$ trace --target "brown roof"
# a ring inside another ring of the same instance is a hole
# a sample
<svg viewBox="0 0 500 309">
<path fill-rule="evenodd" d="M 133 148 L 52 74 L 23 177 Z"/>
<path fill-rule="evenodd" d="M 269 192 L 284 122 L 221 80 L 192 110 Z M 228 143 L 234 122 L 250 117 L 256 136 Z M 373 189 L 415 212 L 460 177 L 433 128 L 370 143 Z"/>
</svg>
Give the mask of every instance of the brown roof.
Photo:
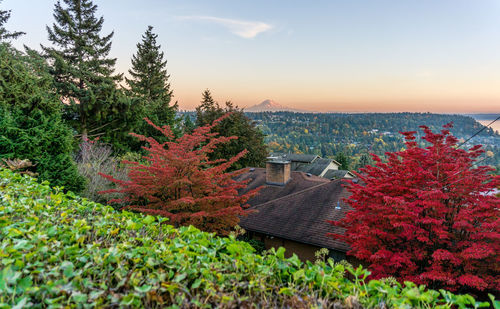
<svg viewBox="0 0 500 309">
<path fill-rule="evenodd" d="M 297 166 L 296 171 L 300 171 L 305 173 L 309 173 L 317 176 L 321 175 L 330 164 L 331 163 L 335 161 L 333 159 L 319 158 L 313 162 L 309 164 L 305 164 L 299 165 Z"/>
<path fill-rule="evenodd" d="M 287 160 L 294 162 L 312 163 L 314 161 L 320 157 L 317 155 L 305 154 L 285 153 L 272 153 L 271 156 L 274 157 L 280 157 Z"/>
<path fill-rule="evenodd" d="M 349 171 L 347 170 L 328 170 L 323 177 L 329 179 L 336 179 L 347 178 L 346 176 L 348 175 L 354 178 L 355 177 L 357 177 Z"/>
<path fill-rule="evenodd" d="M 256 169 L 240 176 L 239 179 L 252 179 L 243 193 L 263 185 L 258 195 L 249 201 L 251 208 L 259 211 L 242 218 L 239 224 L 246 230 L 258 232 L 273 236 L 345 252 L 349 249 L 348 245 L 325 235 L 329 233 L 343 233 L 343 229 L 337 228 L 326 222 L 326 220 L 340 220 L 350 208 L 342 200 L 348 194 L 343 185 L 343 180 L 330 180 L 315 176 L 309 176 L 301 172 L 292 172 L 290 181 L 284 186 L 265 185 L 265 169 Z M 336 209 L 339 205 L 341 209 Z"/>
</svg>

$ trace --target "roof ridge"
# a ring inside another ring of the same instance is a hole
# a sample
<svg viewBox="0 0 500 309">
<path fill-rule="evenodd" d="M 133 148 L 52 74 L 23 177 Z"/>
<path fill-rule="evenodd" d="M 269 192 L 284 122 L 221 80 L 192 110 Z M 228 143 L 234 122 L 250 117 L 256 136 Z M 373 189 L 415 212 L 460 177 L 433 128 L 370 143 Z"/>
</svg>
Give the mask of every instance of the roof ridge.
<svg viewBox="0 0 500 309">
<path fill-rule="evenodd" d="M 277 201 L 290 197 L 297 195 L 302 193 L 316 188 L 324 185 L 329 184 L 335 181 L 342 181 L 340 179 L 334 180 L 333 180 L 316 185 L 291 194 L 287 195 L 271 200 L 264 203 L 253 206 L 256 208 L 258 208 L 267 204 Z"/>
</svg>

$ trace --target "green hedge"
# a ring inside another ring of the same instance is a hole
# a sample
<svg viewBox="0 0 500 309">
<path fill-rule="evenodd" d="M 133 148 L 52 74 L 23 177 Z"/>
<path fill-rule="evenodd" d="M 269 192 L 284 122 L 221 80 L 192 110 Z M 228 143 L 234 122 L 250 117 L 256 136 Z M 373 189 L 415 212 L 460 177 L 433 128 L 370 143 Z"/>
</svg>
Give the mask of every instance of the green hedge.
<svg viewBox="0 0 500 309">
<path fill-rule="evenodd" d="M 461 308 L 469 307 L 488 306 L 488 303 L 478 303 L 470 296 L 433 291 L 407 283 L 403 287 L 393 280 L 363 282 L 369 273 L 361 268 L 354 270 L 330 260 L 326 263 L 302 263 L 296 256 L 284 259 L 284 249 L 272 250 L 263 256 L 255 254 L 251 246 L 232 237 L 219 238 L 191 227 L 177 229 L 164 223 L 166 219 L 127 212 L 117 212 L 113 209 L 49 187 L 46 183 L 39 184 L 31 178 L 0 169 L 0 308 L 20 307 L 114 307 L 119 306 L 142 307 L 288 307 L 369 307 L 426 308 L 433 307 L 448 308 L 454 305 Z M 346 269 L 351 275 L 355 280 L 349 280 L 344 275 Z"/>
<path fill-rule="evenodd" d="M 64 186 L 66 190 L 81 191 L 85 185 L 85 179 L 78 174 L 77 168 L 72 158 L 73 148 L 73 132 L 62 120 L 62 106 L 59 95 L 53 91 L 53 79 L 49 72 L 45 60 L 34 52 L 22 53 L 16 50 L 7 44 L 0 44 L 0 163 L 4 159 L 29 159 L 34 165 L 33 171 L 38 173 L 41 180 L 47 180 L 56 185 Z"/>
</svg>

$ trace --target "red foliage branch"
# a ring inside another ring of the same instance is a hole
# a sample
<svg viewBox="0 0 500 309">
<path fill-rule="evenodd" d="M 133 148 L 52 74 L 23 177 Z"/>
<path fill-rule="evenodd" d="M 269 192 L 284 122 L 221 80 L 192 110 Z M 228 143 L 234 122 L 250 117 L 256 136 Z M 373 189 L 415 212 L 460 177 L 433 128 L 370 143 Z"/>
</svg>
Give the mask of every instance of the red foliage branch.
<svg viewBox="0 0 500 309">
<path fill-rule="evenodd" d="M 385 163 L 378 156 L 372 155 L 377 165 L 365 167 L 358 176 L 360 181 L 356 183 L 351 182 L 347 187 L 351 195 L 346 201 L 354 209 L 345 218 L 332 224 L 345 229 L 345 235 L 329 234 L 348 243 L 352 249 L 347 253 L 368 264 L 375 278 L 392 276 L 401 281 L 407 280 L 437 288 L 444 288 L 454 291 L 500 291 L 500 199 L 491 193 L 500 183 L 500 176 L 494 176 L 489 173 L 495 169 L 485 166 L 474 167 L 474 162 L 484 152 L 479 144 L 466 151 L 456 147 L 458 141 L 447 129 L 452 125 L 446 125 L 440 133 L 434 133 L 426 126 L 421 127 L 426 135 L 422 138 L 431 145 L 423 149 L 418 146 L 414 136 L 416 132 L 404 132 L 407 148 L 401 152 L 386 153 L 387 159 Z"/>
<path fill-rule="evenodd" d="M 171 141 L 160 144 L 153 138 L 131 133 L 140 140 L 148 142 L 149 146 L 143 148 L 149 153 L 143 158 L 149 162 L 143 165 L 137 162 L 123 161 L 128 164 L 130 170 L 128 176 L 131 181 L 124 181 L 116 179 L 109 175 L 101 174 L 101 176 L 117 184 L 119 188 L 99 192 L 103 194 L 110 193 L 121 193 L 124 197 L 108 201 L 112 203 L 120 203 L 128 205 L 122 208 L 150 214 L 168 217 L 171 223 L 177 226 L 184 225 L 193 225 L 205 231 L 216 232 L 221 235 L 227 235 L 232 228 L 239 223 L 239 217 L 248 213 L 246 202 L 256 194 L 258 190 L 254 190 L 242 195 L 238 195 L 238 190 L 246 187 L 247 181 L 236 181 L 235 177 L 245 172 L 245 169 L 232 172 L 225 172 L 231 165 L 246 154 L 246 150 L 227 160 L 209 161 L 208 156 L 219 144 L 228 142 L 238 137 L 216 137 L 217 133 L 211 133 L 211 129 L 229 115 L 225 115 L 215 121 L 210 125 L 197 128 L 191 133 L 175 139 L 171 130 L 168 126 L 159 127 L 146 118 L 147 123 L 159 131 Z"/>
</svg>

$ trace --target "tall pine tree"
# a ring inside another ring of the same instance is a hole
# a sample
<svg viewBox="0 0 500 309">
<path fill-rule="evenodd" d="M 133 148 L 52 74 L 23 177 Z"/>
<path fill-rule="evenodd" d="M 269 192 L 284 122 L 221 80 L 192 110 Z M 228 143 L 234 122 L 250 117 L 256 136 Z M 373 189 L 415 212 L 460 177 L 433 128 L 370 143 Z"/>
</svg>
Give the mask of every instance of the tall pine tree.
<svg viewBox="0 0 500 309">
<path fill-rule="evenodd" d="M 9 19 L 11 15 L 11 11 L 9 10 L 0 10 L 0 41 L 4 41 L 17 38 L 26 33 L 17 31 L 15 32 L 9 32 L 5 27 L 5 25 Z M 2 1 L 0 0 L 0 4 Z"/>
<path fill-rule="evenodd" d="M 53 47 L 42 46 L 51 66 L 51 72 L 55 78 L 55 84 L 63 100 L 67 105 L 67 117 L 84 139 L 88 136 L 100 136 L 111 130 L 121 129 L 120 116 L 123 115 L 129 104 L 120 101 L 115 83 L 121 79 L 121 75 L 114 75 L 115 58 L 108 58 L 111 47 L 111 42 L 114 32 L 102 36 L 101 32 L 104 21 L 103 17 L 96 17 L 97 5 L 93 4 L 91 0 L 64 0 L 56 2 L 53 16 L 56 22 L 51 27 L 47 26 L 49 41 L 53 43 Z"/>
<path fill-rule="evenodd" d="M 161 45 L 157 44 L 157 34 L 153 33 L 153 27 L 148 25 L 148 28 L 142 37 L 142 41 L 137 44 L 137 52 L 132 58 L 132 68 L 128 71 L 132 78 L 126 78 L 126 81 L 131 90 L 135 95 L 143 97 L 151 101 L 163 100 L 169 103 L 173 93 L 170 89 L 169 77 L 166 67 L 167 62 L 164 58 L 164 54 L 161 50 Z"/>
<path fill-rule="evenodd" d="M 176 119 L 177 103 L 171 105 L 171 100 L 173 96 L 166 67 L 167 63 L 160 45 L 157 42 L 158 35 L 153 32 L 153 27 L 150 25 L 142 37 L 142 41 L 137 44 L 137 52 L 132 57 L 132 68 L 128 71 L 131 77 L 126 79 L 130 95 L 139 101 L 144 113 L 141 118 L 147 117 L 159 126 L 167 125 L 173 128 L 177 122 Z M 157 138 L 162 139 L 158 131 L 153 129 L 142 120 L 139 125 L 135 130 L 138 134 L 143 134 Z"/>
</svg>

